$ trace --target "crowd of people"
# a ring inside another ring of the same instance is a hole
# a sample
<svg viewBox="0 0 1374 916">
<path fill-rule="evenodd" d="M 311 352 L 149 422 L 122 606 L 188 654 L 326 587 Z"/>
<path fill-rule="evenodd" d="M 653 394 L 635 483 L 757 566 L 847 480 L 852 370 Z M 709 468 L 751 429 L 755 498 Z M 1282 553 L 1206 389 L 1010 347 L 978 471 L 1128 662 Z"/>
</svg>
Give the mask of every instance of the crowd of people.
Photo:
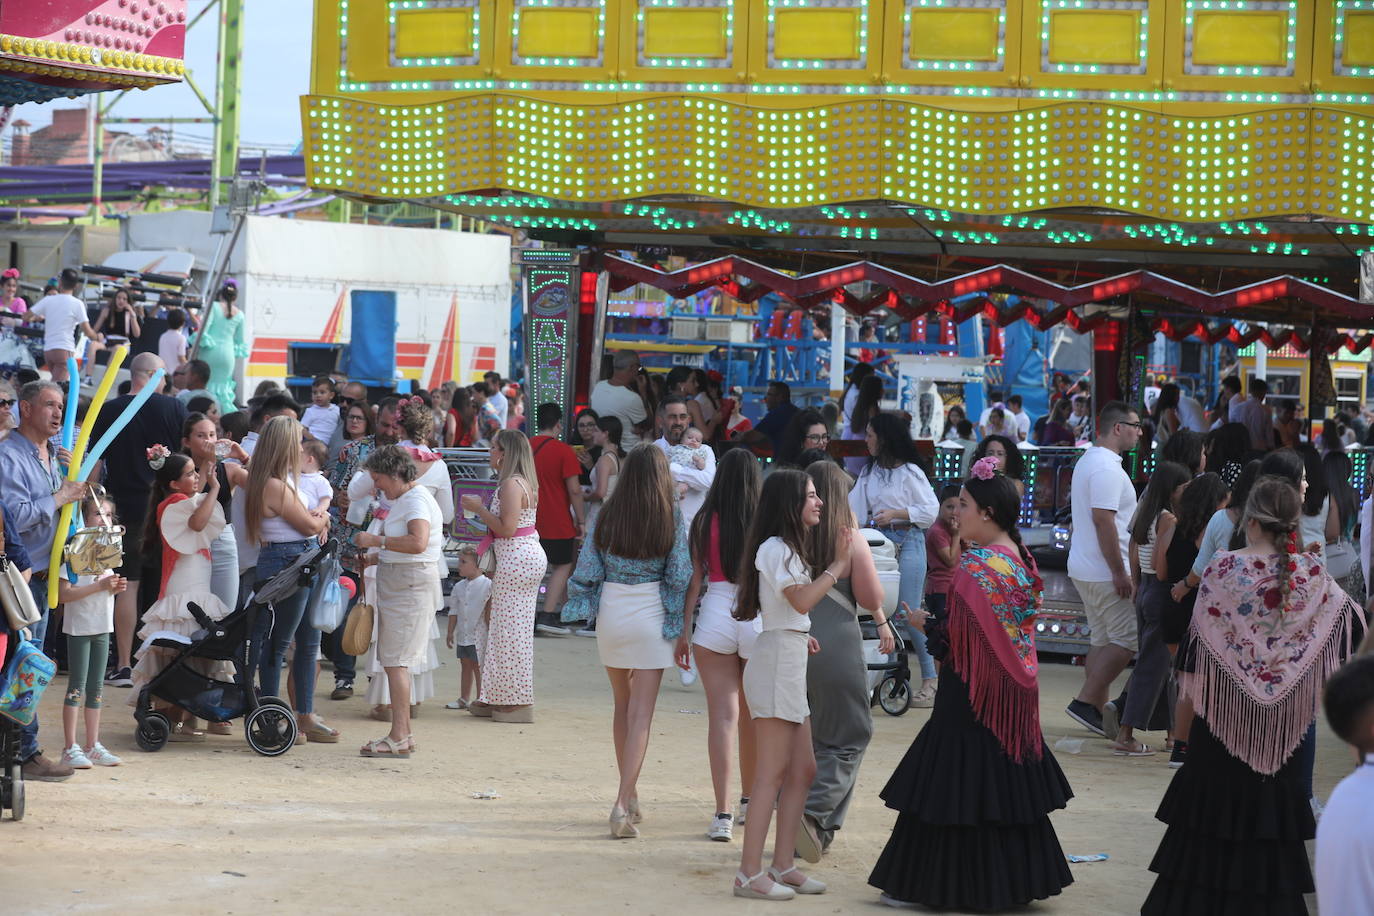
<svg viewBox="0 0 1374 916">
<path fill-rule="evenodd" d="M 441 640 L 460 662 L 459 696 L 446 706 L 499 724 L 535 722 L 535 636 L 591 635 L 608 679 L 617 776 L 607 826 L 615 839 L 639 838 L 645 814 L 638 787 L 664 672 L 675 667 L 705 688 L 712 813 L 704 835 L 726 843 L 744 828 L 733 895 L 774 901 L 827 890 L 798 864 L 816 864 L 841 833 L 873 727 L 860 617 L 871 617 L 884 655 L 903 641 L 921 673 L 908 702 L 933 712 L 880 794 L 897 820 L 868 880 L 890 905 L 998 910 L 1058 894 L 1073 881 L 1049 817 L 1074 796 L 1041 731 L 1035 625 L 1043 583 L 1017 526 L 1024 494 L 1022 443 L 1093 440 L 1073 467 L 1070 576 L 1087 613 L 1092 644 L 1069 716 L 1128 758 L 1157 753 L 1138 734 L 1162 730 L 1176 773 L 1157 813 L 1169 827 L 1150 868 L 1159 874 L 1145 911 L 1298 911 L 1314 884 L 1304 848 L 1322 811 L 1311 792 L 1316 720 L 1324 694 L 1333 728 L 1364 755 L 1374 754 L 1374 660 L 1350 659 L 1364 633 L 1366 593 L 1353 536 L 1361 514 L 1343 447 L 1285 446 L 1260 381 L 1226 399 L 1204 435 L 1166 383 L 1154 398 L 1151 434 L 1141 412 L 1113 401 L 1086 419 L 1086 395 L 1058 382 L 1049 415 L 1034 424 L 1016 397 L 991 406 L 974 431 L 966 416 L 947 419 L 972 446 L 961 481 L 937 490 L 904 416 L 882 409 L 882 380 L 860 367 L 841 401 L 822 410 L 796 406 L 785 383 L 770 385 L 763 421 L 744 430 L 710 374 L 682 367 L 650 378 L 632 351 L 616 351 L 588 406 L 569 422 L 556 403 L 528 409 L 520 389 L 493 373 L 477 384 L 371 399 L 365 385 L 330 376 L 315 378 L 307 406 L 266 384 L 240 409 L 213 387 L 219 368 L 183 360 L 168 378 L 163 355 L 143 352 L 131 361 L 129 390 L 99 411 L 97 436 L 138 396 L 147 399 L 87 482 L 66 479 L 61 385 L 29 379 L 13 396 L 18 422 L 0 441 L 0 495 L 5 555 L 28 574 L 36 601 L 46 609 L 49 556 L 60 506 L 76 502 L 90 525 L 109 518 L 126 527 L 123 564 L 105 574 L 60 582 L 62 640 L 45 616 L 29 635 L 68 666 L 60 757 L 42 753 L 37 719 L 23 731 L 24 778 L 60 782 L 78 769 L 122 763 L 99 741 L 104 689 L 143 686 L 168 662 L 153 634 L 190 634 L 200 626 L 189 605 L 217 620 L 314 545 L 335 537 L 357 604 L 375 609 L 369 650 L 361 660 L 345 653 L 343 624 L 323 639 L 306 612 L 308 588 L 276 604 L 252 633 L 252 666 L 262 695 L 287 697 L 302 742 L 341 742 L 315 703 L 321 655 L 333 664 L 332 701 L 353 698 L 362 667 L 370 716 L 390 728 L 358 749 L 362 757 L 406 759 L 416 752 L 415 717 L 432 696 Z M 1371 842 L 1358 819 L 1326 817 L 1318 843 L 1317 884 L 1368 907 L 1347 880 Z M 440 447 L 485 446 L 495 490 L 489 504 L 470 494 L 457 507 Z M 480 524 L 488 538 L 462 548 L 449 595 L 443 532 L 459 510 Z M 194 742 L 229 729 L 160 700 L 174 740 Z M 1121 458 L 1148 441 L 1161 460 L 1139 497 Z M 896 555 L 898 609 L 888 615 L 874 551 Z M 1363 769 L 1337 791 L 1358 800 L 1372 791 Z M 861 443 L 866 456 L 831 457 L 832 436 Z M 1124 691 L 1110 693 L 1134 659 Z M 748 445 L 768 446 L 765 464 Z"/>
</svg>

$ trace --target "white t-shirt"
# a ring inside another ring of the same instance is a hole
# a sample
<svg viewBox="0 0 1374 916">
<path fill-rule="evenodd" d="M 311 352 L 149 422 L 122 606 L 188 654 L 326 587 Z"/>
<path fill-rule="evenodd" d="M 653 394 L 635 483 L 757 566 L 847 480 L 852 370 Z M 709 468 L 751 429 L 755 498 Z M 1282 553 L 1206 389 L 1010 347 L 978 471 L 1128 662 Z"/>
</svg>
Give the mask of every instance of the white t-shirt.
<svg viewBox="0 0 1374 916">
<path fill-rule="evenodd" d="M 1179 400 L 1178 412 L 1182 427 L 1195 432 L 1204 433 L 1208 431 L 1204 410 L 1199 402 L 1194 397 L 1184 396 Z"/>
<path fill-rule="evenodd" d="M 1099 446 L 1092 446 L 1079 458 L 1073 470 L 1071 490 L 1073 533 L 1068 561 L 1068 573 L 1071 578 L 1086 582 L 1112 582 L 1112 570 L 1102 553 L 1093 521 L 1093 509 L 1105 509 L 1114 511 L 1122 568 L 1129 571 L 1128 550 L 1129 524 L 1136 508 L 1136 494 L 1129 477 L 1123 469 L 1121 456 L 1112 450 Z"/>
<path fill-rule="evenodd" d="M 323 499 L 332 499 L 334 494 L 332 487 L 321 472 L 305 472 L 300 475 L 298 483 L 300 491 L 304 497 L 308 508 L 313 511 Z"/>
<path fill-rule="evenodd" d="M 441 549 L 443 538 L 443 525 L 441 511 L 436 501 L 427 488 L 416 485 L 407 490 L 400 498 L 393 502 L 383 523 L 382 534 L 387 537 L 405 537 L 408 533 L 408 522 L 413 519 L 425 519 L 429 521 L 429 537 L 425 552 L 418 554 L 402 553 L 385 549 L 380 552 L 380 559 L 385 562 L 397 563 L 418 562 L 439 562 L 441 558 Z"/>
<path fill-rule="evenodd" d="M 1013 421 L 1019 434 L 1019 437 L 1010 437 L 1015 442 L 1025 441 L 1029 438 L 1031 427 L 1031 420 L 1029 415 L 1024 409 L 1019 413 L 1014 413 L 1009 410 L 1007 412 L 1007 419 Z"/>
<path fill-rule="evenodd" d="M 76 352 L 75 331 L 78 326 L 89 319 L 83 302 L 68 294 L 56 293 L 42 299 L 30 310 L 30 314 L 44 318 L 44 350 L 64 350 Z"/>
<path fill-rule="evenodd" d="M 89 636 L 113 633 L 114 593 L 103 589 L 85 597 L 74 601 L 64 603 L 63 633 L 72 636 Z M 98 576 L 78 576 L 76 586 L 86 586 L 114 575 L 110 570 Z M 65 565 L 62 574 L 67 574 Z"/>
<path fill-rule="evenodd" d="M 508 400 L 500 390 L 496 390 L 488 399 L 488 403 L 491 407 L 500 421 L 502 430 L 506 428 L 509 418 L 509 404 Z"/>
<path fill-rule="evenodd" d="M 168 375 L 172 374 L 180 364 L 186 360 L 187 354 L 187 340 L 180 330 L 169 329 L 160 335 L 158 345 L 158 353 L 164 364 Z"/>
<path fill-rule="evenodd" d="M 1369 812 L 1374 809 L 1374 754 L 1369 754 L 1362 765 L 1340 782 L 1331 795 L 1317 827 L 1315 879 L 1319 909 L 1323 914 L 1374 914 L 1374 824 L 1370 821 Z"/>
<path fill-rule="evenodd" d="M 787 587 L 809 585 L 813 580 L 801 559 L 781 538 L 774 536 L 765 541 L 758 549 L 754 563 L 759 573 L 760 616 L 763 631 L 784 629 L 809 633 L 811 626 L 809 614 L 799 614 L 783 593 Z"/>
<path fill-rule="evenodd" d="M 483 574 L 473 579 L 458 578 L 451 591 L 448 600 L 448 613 L 456 617 L 455 644 L 461 646 L 475 645 L 476 633 L 484 607 L 491 591 L 492 580 Z"/>
<path fill-rule="evenodd" d="M 338 405 L 330 404 L 322 407 L 312 403 L 303 412 L 301 422 L 316 440 L 329 444 L 340 421 L 340 411 Z"/>
<path fill-rule="evenodd" d="M 611 384 L 609 380 L 601 380 L 593 389 L 590 400 L 590 406 L 600 416 L 613 415 L 621 420 L 623 427 L 621 446 L 626 453 L 642 440 L 632 427 L 636 424 L 642 423 L 647 417 L 643 402 L 638 392 L 633 389 Z"/>
</svg>

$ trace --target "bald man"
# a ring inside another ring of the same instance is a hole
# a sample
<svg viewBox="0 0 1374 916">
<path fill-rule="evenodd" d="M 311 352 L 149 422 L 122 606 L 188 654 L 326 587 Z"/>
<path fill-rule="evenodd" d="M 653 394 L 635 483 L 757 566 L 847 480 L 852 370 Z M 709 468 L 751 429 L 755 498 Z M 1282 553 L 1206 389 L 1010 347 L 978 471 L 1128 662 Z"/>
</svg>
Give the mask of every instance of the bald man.
<svg viewBox="0 0 1374 916">
<path fill-rule="evenodd" d="M 117 435 L 104 454 L 95 479 L 102 479 L 117 508 L 119 523 L 127 528 L 123 539 L 124 563 L 118 572 L 129 579 L 131 587 L 116 596 L 115 627 L 117 662 L 106 683 L 114 686 L 131 687 L 131 654 L 139 607 L 139 581 L 145 577 L 144 561 L 160 565 L 160 556 L 145 557 L 142 551 L 144 527 L 155 472 L 147 462 L 146 448 L 159 443 L 173 451 L 180 450 L 183 424 L 187 416 L 186 407 L 175 399 L 155 392 Z M 131 385 L 129 394 L 107 401 L 97 419 L 92 441 L 96 441 L 105 433 L 138 393 L 151 384 L 157 370 L 166 368 L 161 358 L 153 352 L 143 352 L 134 357 L 130 365 Z M 232 606 L 234 599 L 232 595 L 224 600 Z M 149 581 L 156 582 L 159 577 L 155 575 Z M 161 377 L 156 384 L 161 391 Z"/>
</svg>

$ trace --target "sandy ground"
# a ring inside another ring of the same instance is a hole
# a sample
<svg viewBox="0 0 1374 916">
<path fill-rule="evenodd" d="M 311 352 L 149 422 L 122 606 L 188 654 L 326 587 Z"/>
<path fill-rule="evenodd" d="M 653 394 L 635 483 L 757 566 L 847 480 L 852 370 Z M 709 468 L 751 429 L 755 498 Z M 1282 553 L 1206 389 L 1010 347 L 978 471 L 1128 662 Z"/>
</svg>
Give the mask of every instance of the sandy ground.
<svg viewBox="0 0 1374 916">
<path fill-rule="evenodd" d="M 85 912 L 270 913 L 360 912 L 641 913 L 773 912 L 778 905 L 737 900 L 728 895 L 740 848 L 703 837 L 713 808 L 705 745 L 704 695 L 699 685 L 683 689 L 675 671 L 666 675 L 640 790 L 645 816 L 639 840 L 612 841 L 605 828 L 616 779 L 610 736 L 609 690 L 592 639 L 537 639 L 537 723 L 502 725 L 441 708 L 456 693 L 458 666 L 451 659 L 440 672 L 440 695 L 426 704 L 414 727 L 421 750 L 409 761 L 378 761 L 357 757 L 357 747 L 385 728 L 366 718 L 365 700 L 328 701 L 329 673 L 320 676 L 322 710 L 344 734 L 340 745 L 305 744 L 274 760 L 257 757 L 240 737 L 210 737 L 204 744 L 173 744 L 153 755 L 137 750 L 123 690 L 110 689 L 105 745 L 127 760 L 123 767 L 80 772 L 65 784 L 30 784 L 27 820 L 0 824 L 0 912 L 19 913 Z M 1164 758 L 1112 759 L 1103 740 L 1087 740 L 1080 755 L 1058 754 L 1077 797 L 1053 820 L 1066 853 L 1109 853 L 1110 861 L 1072 866 L 1076 881 L 1062 896 L 1034 907 L 1043 914 L 1135 913 L 1152 881 L 1146 867 L 1163 830 L 1152 814 L 1171 775 Z M 928 715 L 919 709 L 897 718 L 875 710 L 876 731 L 844 830 L 815 874 L 830 884 L 830 893 L 786 905 L 812 913 L 887 912 L 865 880 L 895 818 L 876 795 Z M 1086 737 L 1061 711 L 1081 680 L 1081 668 L 1049 663 L 1041 668 L 1042 712 L 1048 741 Z M 1349 770 L 1348 757 L 1330 732 L 1322 731 L 1316 776 L 1320 798 Z M 60 688 L 45 695 L 43 737 L 50 754 L 60 751 Z M 487 790 L 501 794 L 495 801 L 471 797 Z"/>
</svg>

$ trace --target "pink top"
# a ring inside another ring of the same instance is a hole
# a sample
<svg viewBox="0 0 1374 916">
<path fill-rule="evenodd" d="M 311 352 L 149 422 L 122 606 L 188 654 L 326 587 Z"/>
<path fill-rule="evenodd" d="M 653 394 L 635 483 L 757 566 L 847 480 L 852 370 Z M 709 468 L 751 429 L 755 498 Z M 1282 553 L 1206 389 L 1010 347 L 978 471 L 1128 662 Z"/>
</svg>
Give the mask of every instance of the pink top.
<svg viewBox="0 0 1374 916">
<path fill-rule="evenodd" d="M 939 552 L 947 550 L 951 542 L 951 535 L 942 522 L 938 521 L 926 530 L 927 574 L 925 586 L 925 594 L 943 594 L 947 592 L 952 581 L 957 566 L 947 566 L 940 557 Z"/>
<path fill-rule="evenodd" d="M 720 525 L 718 516 L 712 516 L 708 542 L 708 555 L 707 560 L 708 582 L 721 582 L 728 581 L 720 561 Z"/>
</svg>

